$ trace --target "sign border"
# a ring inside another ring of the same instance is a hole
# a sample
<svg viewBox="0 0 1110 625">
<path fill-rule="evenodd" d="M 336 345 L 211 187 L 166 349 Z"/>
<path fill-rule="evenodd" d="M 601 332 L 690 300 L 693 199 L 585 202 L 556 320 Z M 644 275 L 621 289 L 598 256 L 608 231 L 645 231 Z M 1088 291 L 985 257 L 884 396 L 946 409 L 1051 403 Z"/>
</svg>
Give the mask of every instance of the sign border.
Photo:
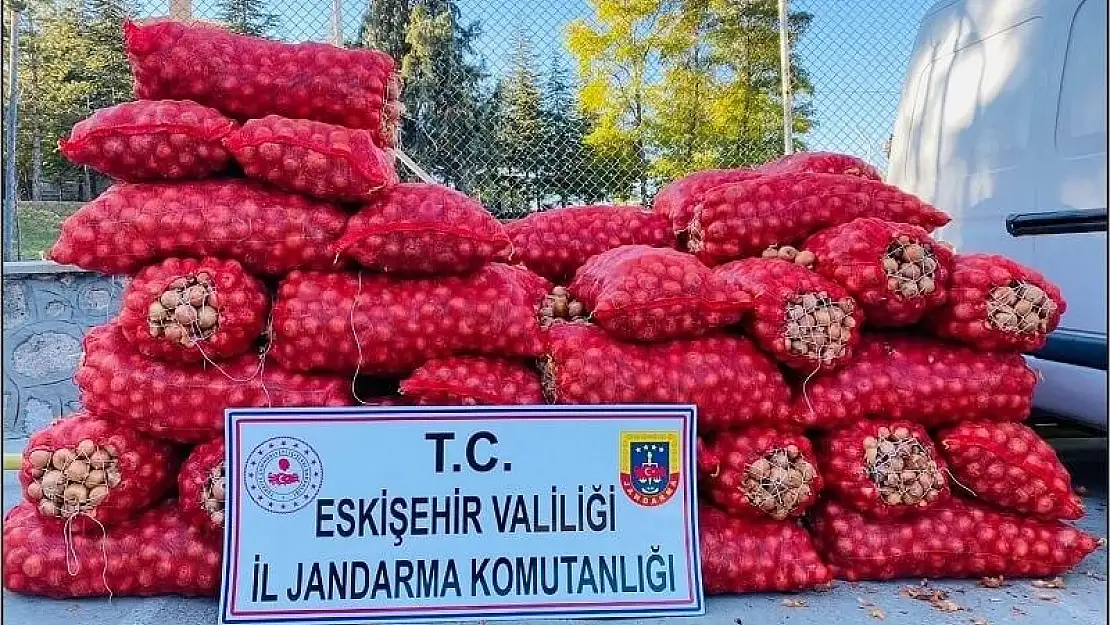
<svg viewBox="0 0 1110 625">
<path fill-rule="evenodd" d="M 358 615 L 352 614 L 332 616 L 248 616 L 234 615 L 231 604 L 232 556 L 232 541 L 239 542 L 232 529 L 239 524 L 236 511 L 239 479 L 227 489 L 225 506 L 228 512 L 224 529 L 224 554 L 221 584 L 219 622 L 234 625 L 250 623 L 319 623 L 361 625 L 372 623 L 399 623 L 456 621 L 462 619 L 506 620 L 528 618 L 546 619 L 633 618 L 668 616 L 696 616 L 705 614 L 705 603 L 701 577 L 701 558 L 699 541 L 698 494 L 696 486 L 697 407 L 689 404 L 615 404 L 609 405 L 427 406 L 373 406 L 306 408 L 225 408 L 225 463 L 228 468 L 238 466 L 239 454 L 238 445 L 240 424 L 252 422 L 299 421 L 307 417 L 329 416 L 331 421 L 363 421 L 369 418 L 400 418 L 416 420 L 416 414 L 442 422 L 516 418 L 522 415 L 544 416 L 552 418 L 613 419 L 632 416 L 682 418 L 687 439 L 684 452 L 686 495 L 688 499 L 692 557 L 690 576 L 694 604 L 660 608 L 636 607 L 651 601 L 620 604 L 631 608 L 575 609 L 573 602 L 564 610 L 521 610 L 513 605 L 501 610 L 497 606 L 482 607 L 490 612 L 459 611 L 457 606 L 434 608 L 439 614 L 417 613 L 408 608 L 382 608 L 407 613 L 391 615 Z M 671 605 L 677 601 L 672 599 L 664 602 Z"/>
</svg>

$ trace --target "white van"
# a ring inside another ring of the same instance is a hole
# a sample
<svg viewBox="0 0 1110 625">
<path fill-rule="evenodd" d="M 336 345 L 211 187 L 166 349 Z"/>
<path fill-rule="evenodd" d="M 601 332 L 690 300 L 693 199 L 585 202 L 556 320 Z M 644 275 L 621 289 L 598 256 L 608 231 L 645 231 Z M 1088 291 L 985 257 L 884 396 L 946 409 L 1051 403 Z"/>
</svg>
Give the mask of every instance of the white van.
<svg viewBox="0 0 1110 625">
<path fill-rule="evenodd" d="M 940 234 L 960 251 L 1000 252 L 1036 269 L 1061 287 L 1067 302 L 1066 315 L 1044 349 L 1031 357 L 1031 364 L 1044 375 L 1035 400 L 1037 408 L 1106 430 L 1107 412 L 1107 0 L 945 0 L 934 5 L 923 19 L 911 57 L 892 140 L 888 181 L 935 204 L 955 218 Z"/>
</svg>

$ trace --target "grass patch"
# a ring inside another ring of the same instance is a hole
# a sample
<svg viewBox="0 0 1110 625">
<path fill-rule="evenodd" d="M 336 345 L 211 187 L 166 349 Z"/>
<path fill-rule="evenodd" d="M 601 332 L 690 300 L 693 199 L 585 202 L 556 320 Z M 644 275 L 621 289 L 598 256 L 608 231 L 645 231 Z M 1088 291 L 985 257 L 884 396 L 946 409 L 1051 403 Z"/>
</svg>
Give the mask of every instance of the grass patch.
<svg viewBox="0 0 1110 625">
<path fill-rule="evenodd" d="M 57 239 L 61 224 L 65 219 L 83 205 L 81 202 L 17 202 L 19 250 L 19 260 L 39 260 L 45 258 L 46 253 Z"/>
</svg>

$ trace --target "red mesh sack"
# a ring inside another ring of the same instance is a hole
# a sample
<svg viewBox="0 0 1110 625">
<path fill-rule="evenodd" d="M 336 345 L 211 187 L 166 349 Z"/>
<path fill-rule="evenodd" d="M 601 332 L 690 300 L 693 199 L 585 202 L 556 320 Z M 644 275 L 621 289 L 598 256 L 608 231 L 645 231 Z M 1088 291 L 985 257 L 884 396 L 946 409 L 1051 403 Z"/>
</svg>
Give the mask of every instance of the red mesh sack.
<svg viewBox="0 0 1110 625">
<path fill-rule="evenodd" d="M 772 518 L 780 520 L 800 516 L 815 502 L 822 487 L 822 480 L 817 470 L 816 459 L 809 441 L 803 435 L 759 426 L 737 431 L 723 432 L 699 447 L 699 471 L 702 485 L 712 501 L 732 515 L 750 518 Z"/>
<path fill-rule="evenodd" d="M 864 421 L 824 437 L 819 446 L 820 469 L 832 497 L 872 517 L 881 518 L 918 514 L 932 506 L 942 504 L 950 498 L 946 464 L 935 448 L 925 429 L 908 421 L 885 421 Z"/>
<path fill-rule="evenodd" d="M 282 282 L 274 309 L 274 340 L 270 354 L 289 369 L 297 371 L 330 371 L 376 375 L 407 373 L 429 359 L 462 353 L 471 353 L 511 357 L 539 355 L 544 347 L 537 312 L 546 289 L 522 270 L 494 263 L 469 276 L 403 280 L 384 275 L 336 274 L 293 272 Z"/>
<path fill-rule="evenodd" d="M 757 171 L 744 169 L 712 169 L 695 172 L 665 185 L 655 196 L 652 204 L 653 212 L 668 216 L 675 231 L 685 230 L 694 216 L 695 208 L 702 194 L 709 189 L 724 184 L 749 180 L 761 176 Z"/>
<path fill-rule="evenodd" d="M 56 598 L 150 596 L 174 594 L 188 596 L 216 596 L 221 578 L 222 536 L 205 534 L 185 521 L 177 507 L 169 503 L 150 510 L 137 518 L 111 527 L 103 537 L 99 532 L 73 536 L 71 542 L 36 515 L 34 505 L 25 501 L 6 513 L 3 529 L 3 587 L 10 592 Z"/>
<path fill-rule="evenodd" d="M 371 133 L 364 130 L 355 130 L 321 122 L 270 115 L 264 118 L 250 120 L 227 137 L 225 143 L 247 176 L 286 190 L 326 200 L 356 202 L 370 199 L 374 191 L 398 181 L 392 155 L 375 145 Z"/>
<path fill-rule="evenodd" d="M 773 175 L 787 173 L 819 173 L 855 176 L 860 178 L 878 181 L 882 179 L 881 173 L 873 166 L 855 156 L 831 152 L 800 152 L 784 156 L 758 167 L 755 171 L 764 175 Z"/>
<path fill-rule="evenodd" d="M 811 523 L 812 533 L 817 550 L 836 578 L 849 581 L 903 578 L 964 578 L 990 576 L 1021 577 L 1044 577 L 1066 573 L 1103 542 L 1060 521 L 1043 521 L 994 510 L 974 502 L 954 498 L 918 515 L 897 519 L 871 519 L 834 500 L 827 500 L 818 506 Z"/>
<path fill-rule="evenodd" d="M 179 459 L 173 449 L 165 443 L 153 440 L 126 426 L 80 412 L 62 419 L 32 435 L 24 451 L 19 477 L 25 499 L 44 517 L 44 523 L 60 533 L 66 520 L 70 530 L 100 532 L 100 525 L 110 525 L 135 517 L 144 509 L 162 497 L 172 485 Z"/>
<path fill-rule="evenodd" d="M 797 245 L 810 235 L 820 230 L 866 216 L 921 226 L 929 232 L 951 221 L 947 215 L 915 197 L 879 181 L 844 175 L 805 173 L 765 175 L 752 180 L 718 186 L 704 193 L 688 230 L 688 248 L 708 264 L 712 265 L 759 254 L 771 245 Z"/>
<path fill-rule="evenodd" d="M 90 167 L 116 179 L 130 182 L 201 179 L 225 170 L 230 162 L 230 156 L 222 144 L 222 139 L 234 130 L 235 123 L 214 109 L 188 101 L 163 100 L 159 101 L 139 100 L 100 109 L 74 126 L 69 137 L 59 139 L 59 149 L 70 162 Z"/>
<path fill-rule="evenodd" d="M 1084 514 L 1083 500 L 1072 491 L 1070 475 L 1050 445 L 1027 426 L 1017 423 L 963 423 L 940 431 L 937 439 L 958 482 L 983 501 L 1041 519 L 1080 519 Z"/>
<path fill-rule="evenodd" d="M 147 359 L 124 339 L 116 324 L 94 328 L 85 338 L 83 358 L 74 377 L 81 392 L 82 403 L 91 412 L 157 437 L 185 443 L 206 441 L 220 435 L 224 428 L 224 409 L 231 407 L 303 407 L 346 406 L 352 403 L 349 379 L 325 376 L 309 376 L 284 370 L 270 359 L 261 360 L 258 354 L 247 353 L 218 365 L 176 365 Z"/>
<path fill-rule="evenodd" d="M 521 219 L 506 223 L 505 229 L 513 244 L 513 258 L 541 276 L 558 283 L 568 282 L 574 275 L 577 269 L 590 258 L 607 250 L 626 245 L 640 244 L 655 247 L 675 247 L 675 238 L 668 219 L 662 215 L 645 211 L 640 207 L 592 205 L 568 207 L 533 213 Z"/>
<path fill-rule="evenodd" d="M 612 338 L 596 325 L 558 321 L 549 328 L 549 354 L 544 370 L 545 388 L 550 398 L 560 404 L 679 403 L 698 405 L 698 430 L 704 433 L 761 422 L 776 423 L 787 418 L 790 393 L 780 370 L 747 340 L 739 336 L 719 335 L 651 344 L 626 343 Z"/>
<path fill-rule="evenodd" d="M 214 180 L 182 184 L 138 184 L 116 185 L 66 219 L 49 256 L 57 262 L 109 274 L 133 274 L 149 263 L 170 257 L 214 257 L 237 260 L 252 273 L 277 277 L 297 268 L 329 269 L 336 263 L 331 248 L 346 224 L 346 215 L 336 207 L 241 180 Z"/>
<path fill-rule="evenodd" d="M 919 227 L 871 218 L 861 218 L 814 234 L 805 242 L 804 249 L 813 255 L 815 271 L 844 287 L 860 306 L 869 325 L 886 326 L 903 326 L 916 323 L 928 312 L 942 305 L 947 298 L 953 253 L 946 247 L 938 243 Z"/>
<path fill-rule="evenodd" d="M 160 20 L 139 24 L 127 20 L 124 25 L 124 41 L 134 80 L 136 97 L 148 99 L 188 99 L 216 108 L 237 120 L 257 119 L 273 114 L 295 119 L 309 119 L 372 132 L 377 145 L 391 147 L 396 144 L 398 123 L 403 108 L 399 101 L 401 84 L 389 54 L 369 49 L 353 49 L 313 42 L 293 44 L 236 34 L 211 25 Z"/>
<path fill-rule="evenodd" d="M 733 518 L 721 511 L 707 506 L 699 506 L 699 539 L 703 584 L 706 594 L 729 594 L 755 592 L 787 592 L 829 586 L 833 580 L 829 570 L 819 557 L 807 532 L 794 522 Z"/>
<path fill-rule="evenodd" d="M 265 327 L 269 304 L 265 286 L 258 280 L 246 273 L 238 262 L 209 258 L 201 260 L 172 258 L 141 270 L 124 291 L 118 323 L 124 336 L 143 354 L 166 362 L 199 362 L 203 360 L 222 360 L 243 354 L 255 344 Z"/>
<path fill-rule="evenodd" d="M 983 351 L 1012 351 L 1033 352 L 1044 346 L 1047 335 L 1056 329 L 1066 308 L 1066 303 L 1058 287 L 1045 279 L 1040 273 L 1003 256 L 984 254 L 959 254 L 954 257 L 949 298 L 946 304 L 925 318 L 928 325 L 937 336 L 965 343 Z"/>
<path fill-rule="evenodd" d="M 178 504 L 182 515 L 190 524 L 207 532 L 221 534 L 224 526 L 226 477 L 225 464 L 225 441 L 220 437 L 195 447 L 185 460 L 177 477 L 178 493 Z"/>
<path fill-rule="evenodd" d="M 715 273 L 723 281 L 750 293 L 754 300 L 754 307 L 746 322 L 748 331 L 759 346 L 781 362 L 792 368 L 809 374 L 815 370 L 832 370 L 851 360 L 854 348 L 858 343 L 864 317 L 854 301 L 841 286 L 797 264 L 776 259 L 753 258 L 733 262 L 715 269 Z"/>
<path fill-rule="evenodd" d="M 497 358 L 477 356 L 456 356 L 429 360 L 415 370 L 411 376 L 401 382 L 400 389 L 406 400 L 418 405 L 496 405 L 545 404 L 539 374 L 535 368 L 520 362 Z"/>
<path fill-rule="evenodd" d="M 370 270 L 411 275 L 453 275 L 470 273 L 491 261 L 508 260 L 511 245 L 503 226 L 480 204 L 464 194 L 444 186 L 420 183 L 403 183 L 381 190 L 355 215 L 350 218 L 345 233 L 337 245 L 337 251 Z"/>
<path fill-rule="evenodd" d="M 911 420 L 930 428 L 971 420 L 1020 421 L 1030 414 L 1036 375 L 1019 354 L 989 354 L 923 337 L 889 334 L 864 334 L 851 363 L 836 372 L 816 375 L 805 384 L 795 412 L 797 419 L 811 427 L 833 428 L 869 417 Z"/>
<path fill-rule="evenodd" d="M 741 289 L 723 281 L 694 257 L 676 250 L 635 245 L 609 250 L 590 259 L 579 269 L 568 290 L 591 311 L 591 320 L 615 336 L 633 340 L 652 341 L 699 336 L 714 328 L 734 324 L 751 305 L 751 298 Z"/>
</svg>

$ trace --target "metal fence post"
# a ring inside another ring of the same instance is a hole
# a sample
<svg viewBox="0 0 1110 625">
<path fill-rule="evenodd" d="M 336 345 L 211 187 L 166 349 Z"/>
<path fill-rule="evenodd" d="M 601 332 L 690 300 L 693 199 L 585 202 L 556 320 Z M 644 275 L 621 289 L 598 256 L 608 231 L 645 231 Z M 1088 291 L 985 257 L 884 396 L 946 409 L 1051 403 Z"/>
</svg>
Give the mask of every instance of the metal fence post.
<svg viewBox="0 0 1110 625">
<path fill-rule="evenodd" d="M 190 20 L 192 15 L 192 5 L 191 0 L 170 0 L 169 16 L 174 19 L 179 20 Z"/>
<path fill-rule="evenodd" d="M 784 145 L 784 154 L 793 154 L 792 105 L 791 71 L 790 56 L 788 0 L 778 0 L 780 58 L 781 92 L 783 119 Z"/>
<path fill-rule="evenodd" d="M 344 47 L 342 27 L 341 6 L 341 0 L 332 0 L 332 32 L 333 44 L 338 47 Z"/>
<path fill-rule="evenodd" d="M 19 87 L 18 75 L 20 18 L 25 5 L 17 0 L 9 5 L 12 12 L 8 71 L 9 85 L 9 99 L 7 110 L 4 148 L 3 217 L 3 261 L 18 260 L 19 252 L 16 239 L 17 201 L 17 182 L 16 148 L 17 144 Z"/>
</svg>

